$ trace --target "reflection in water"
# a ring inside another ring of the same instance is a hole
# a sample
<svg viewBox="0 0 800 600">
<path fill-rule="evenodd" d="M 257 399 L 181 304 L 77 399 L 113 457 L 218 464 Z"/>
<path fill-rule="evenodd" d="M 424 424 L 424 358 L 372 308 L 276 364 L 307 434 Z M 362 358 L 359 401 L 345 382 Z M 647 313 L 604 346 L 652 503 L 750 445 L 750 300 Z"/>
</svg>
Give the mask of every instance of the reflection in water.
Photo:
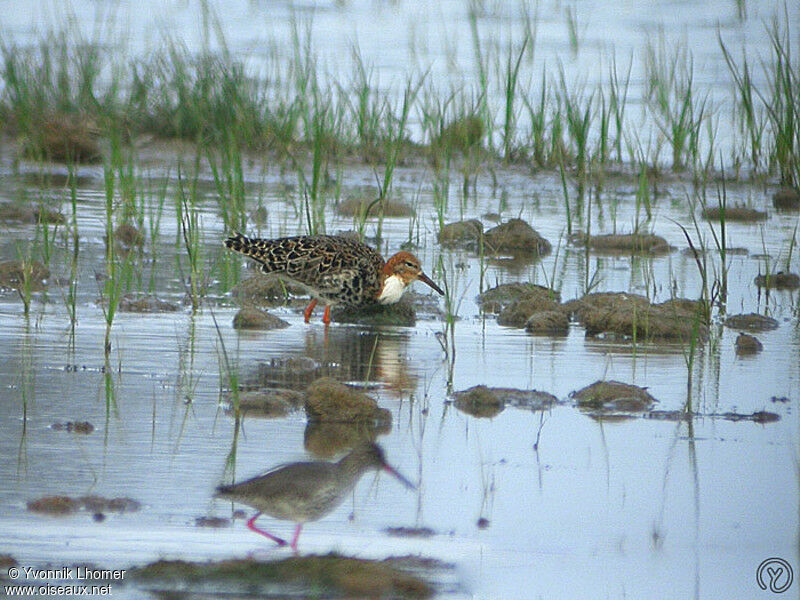
<svg viewBox="0 0 800 600">
<path fill-rule="evenodd" d="M 25 332 L 21 337 L 22 348 L 20 354 L 21 364 L 18 371 L 20 380 L 18 384 L 21 395 L 21 423 L 22 421 L 17 461 L 17 471 L 18 475 L 27 468 L 27 446 L 28 416 L 29 406 L 34 401 L 35 383 L 32 347 L 31 339 L 32 335 L 29 318 L 25 317 Z"/>
<path fill-rule="evenodd" d="M 409 392 L 416 387 L 416 377 L 409 372 L 407 358 L 407 348 L 411 334 L 406 332 L 371 330 L 347 327 L 335 327 L 322 334 L 317 330 L 309 331 L 305 339 L 305 354 L 323 363 L 336 364 L 340 367 L 338 380 L 355 382 L 377 382 L 399 393 Z"/>
<path fill-rule="evenodd" d="M 242 388 L 284 388 L 302 390 L 312 381 L 321 377 L 337 377 L 340 370 L 339 365 L 331 363 L 320 363 L 311 358 L 303 356 L 273 357 L 267 361 L 258 363 L 253 370 L 244 374 L 242 381 Z"/>
<path fill-rule="evenodd" d="M 378 436 L 388 434 L 391 430 L 391 422 L 372 422 L 338 423 L 309 421 L 306 426 L 304 434 L 304 448 L 319 458 L 330 458 L 342 452 L 368 442 L 374 442 Z"/>
<path fill-rule="evenodd" d="M 77 175 L 68 166 L 66 172 L 58 172 L 54 165 L 48 170 L 27 171 L 16 173 L 13 178 L 7 178 L 11 181 L 41 189 L 53 189 L 60 190 L 74 186 L 83 188 L 90 187 L 95 181 L 94 177 L 85 175 Z"/>
<path fill-rule="evenodd" d="M 340 505 L 366 471 L 381 469 L 391 474 L 409 488 L 414 489 L 414 485 L 387 463 L 383 451 L 378 445 L 370 443 L 359 446 L 337 462 L 297 462 L 280 467 L 265 474 L 233 485 L 222 485 L 217 488 L 217 496 L 253 506 L 258 512 L 246 522 L 249 529 L 267 537 L 281 546 L 286 545 L 286 541 L 257 527 L 254 522 L 264 513 L 275 518 L 294 521 L 296 526 L 290 546 L 297 553 L 297 544 L 303 523 L 318 520 Z"/>
<path fill-rule="evenodd" d="M 195 362 L 197 354 L 197 315 L 194 310 L 190 315 L 188 322 L 188 328 L 184 335 L 178 342 L 178 365 L 175 386 L 176 396 L 183 402 L 188 403 L 192 402 L 195 389 L 197 385 L 197 375 L 195 366 Z"/>
<path fill-rule="evenodd" d="M 668 491 L 670 478 L 673 472 L 673 463 L 678 452 L 682 441 L 688 442 L 686 447 L 689 471 L 692 478 L 693 536 L 694 598 L 700 598 L 700 557 L 699 550 L 701 507 L 700 472 L 698 465 L 694 419 L 689 419 L 684 422 L 677 423 L 668 450 L 664 469 L 658 514 L 652 526 L 651 535 L 651 542 L 655 550 L 662 549 L 667 532 L 665 528 L 665 516 L 667 512 L 667 504 L 671 497 Z"/>
<path fill-rule="evenodd" d="M 309 383 L 321 377 L 331 377 L 340 381 L 369 383 L 374 382 L 400 394 L 412 392 L 417 386 L 417 378 L 409 369 L 406 350 L 411 333 L 392 331 L 365 331 L 358 328 L 344 327 L 332 327 L 323 332 L 314 327 L 305 332 L 303 355 L 271 358 L 268 362 L 259 363 L 254 372 L 244 376 L 244 385 L 249 388 L 258 387 L 280 387 L 294 389 L 304 389 Z"/>
<path fill-rule="evenodd" d="M 515 252 L 502 255 L 497 255 L 489 257 L 487 261 L 490 265 L 502 268 L 508 274 L 514 276 L 523 276 L 540 257 L 538 253 L 519 250 Z"/>
</svg>

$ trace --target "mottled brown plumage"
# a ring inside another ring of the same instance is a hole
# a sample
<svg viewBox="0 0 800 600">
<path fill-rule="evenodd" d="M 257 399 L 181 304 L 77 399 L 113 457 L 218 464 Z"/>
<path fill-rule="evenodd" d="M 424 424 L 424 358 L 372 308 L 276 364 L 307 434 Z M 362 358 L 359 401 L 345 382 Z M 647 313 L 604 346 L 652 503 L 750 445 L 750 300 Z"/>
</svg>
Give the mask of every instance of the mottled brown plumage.
<svg viewBox="0 0 800 600">
<path fill-rule="evenodd" d="M 215 495 L 251 506 L 258 511 L 247 523 L 248 528 L 282 545 L 286 545 L 285 541 L 255 526 L 256 519 L 263 513 L 278 519 L 293 521 L 297 524 L 291 546 L 297 552 L 297 542 L 303 523 L 321 518 L 339 506 L 364 473 L 370 470 L 384 470 L 396 477 L 406 486 L 413 489 L 414 485 L 387 463 L 382 449 L 375 443 L 367 443 L 357 447 L 338 462 L 317 461 L 292 463 L 270 471 L 265 474 L 236 484 L 219 486 Z"/>
<path fill-rule="evenodd" d="M 406 287 L 418 278 L 442 295 L 442 290 L 422 272 L 419 259 L 407 252 L 399 252 L 385 261 L 377 251 L 358 241 L 347 237 L 322 235 L 288 237 L 269 240 L 246 237 L 238 233 L 224 241 L 228 248 L 256 260 L 265 274 L 271 274 L 306 288 L 313 298 L 304 314 L 307 323 L 317 301 L 323 302 L 326 307 L 323 319 L 327 325 L 330 321 L 330 305 L 339 304 L 358 308 L 376 303 L 393 303 L 398 301 Z"/>
</svg>

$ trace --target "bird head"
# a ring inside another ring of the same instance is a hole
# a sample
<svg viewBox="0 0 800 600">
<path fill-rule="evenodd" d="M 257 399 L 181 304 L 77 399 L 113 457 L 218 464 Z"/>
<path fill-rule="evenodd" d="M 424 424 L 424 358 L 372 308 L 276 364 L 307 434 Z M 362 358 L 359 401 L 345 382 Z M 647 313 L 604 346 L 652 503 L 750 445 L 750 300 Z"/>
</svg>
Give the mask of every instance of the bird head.
<svg viewBox="0 0 800 600">
<path fill-rule="evenodd" d="M 369 442 L 356 447 L 345 459 L 354 460 L 361 463 L 364 468 L 370 468 L 383 471 L 389 473 L 409 489 L 416 489 L 416 486 L 387 462 L 383 450 L 379 445 Z"/>
<path fill-rule="evenodd" d="M 394 278 L 395 281 L 401 284 L 403 289 L 416 280 L 420 280 L 441 295 L 445 295 L 439 286 L 430 279 L 422 270 L 419 259 L 409 252 L 401 251 L 389 258 L 384 267 L 384 292 L 387 292 L 386 287 L 387 280 Z M 392 301 L 397 301 L 398 297 Z"/>
</svg>

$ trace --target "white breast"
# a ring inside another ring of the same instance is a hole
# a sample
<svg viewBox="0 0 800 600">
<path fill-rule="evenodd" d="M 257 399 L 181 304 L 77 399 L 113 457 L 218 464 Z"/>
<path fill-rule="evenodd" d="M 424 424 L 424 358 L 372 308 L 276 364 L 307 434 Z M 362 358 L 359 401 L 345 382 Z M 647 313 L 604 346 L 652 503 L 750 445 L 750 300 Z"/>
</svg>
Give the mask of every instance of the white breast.
<svg viewBox="0 0 800 600">
<path fill-rule="evenodd" d="M 377 301 L 382 304 L 392 304 L 398 302 L 402 296 L 406 286 L 402 279 L 396 275 L 392 275 L 385 280 L 383 289 Z"/>
</svg>

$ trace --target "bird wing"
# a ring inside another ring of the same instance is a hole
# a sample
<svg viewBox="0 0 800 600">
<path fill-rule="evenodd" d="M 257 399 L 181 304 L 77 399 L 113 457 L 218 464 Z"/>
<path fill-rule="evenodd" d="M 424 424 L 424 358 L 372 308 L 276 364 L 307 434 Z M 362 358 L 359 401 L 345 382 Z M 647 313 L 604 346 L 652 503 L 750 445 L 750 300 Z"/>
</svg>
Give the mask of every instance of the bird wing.
<svg viewBox="0 0 800 600">
<path fill-rule="evenodd" d="M 264 474 L 231 486 L 221 486 L 217 495 L 247 504 L 268 515 L 278 518 L 299 521 L 314 520 L 322 516 L 339 504 L 343 495 L 343 491 L 337 480 L 332 464 L 317 462 L 300 462 L 286 465 Z"/>
<path fill-rule="evenodd" d="M 335 296 L 341 293 L 343 289 L 358 290 L 367 284 L 365 274 L 374 271 L 379 272 L 383 265 L 383 259 L 378 253 L 363 244 L 345 239 L 333 239 L 323 236 L 316 238 L 315 243 L 304 252 L 299 252 L 297 257 L 289 256 L 283 274 L 288 277 L 317 291 L 323 296 L 330 295 Z"/>
<path fill-rule="evenodd" d="M 310 481 L 318 481 L 329 476 L 329 469 L 324 462 L 296 462 L 282 465 L 272 469 L 262 474 L 240 482 L 218 488 L 219 495 L 232 497 L 257 495 L 267 497 L 290 489 L 295 490 L 307 487 Z"/>
<path fill-rule="evenodd" d="M 359 277 L 359 270 L 356 268 L 341 268 L 331 271 L 323 275 L 319 279 L 318 288 L 322 293 L 337 294 L 345 287 L 352 287 L 352 283 Z"/>
</svg>

